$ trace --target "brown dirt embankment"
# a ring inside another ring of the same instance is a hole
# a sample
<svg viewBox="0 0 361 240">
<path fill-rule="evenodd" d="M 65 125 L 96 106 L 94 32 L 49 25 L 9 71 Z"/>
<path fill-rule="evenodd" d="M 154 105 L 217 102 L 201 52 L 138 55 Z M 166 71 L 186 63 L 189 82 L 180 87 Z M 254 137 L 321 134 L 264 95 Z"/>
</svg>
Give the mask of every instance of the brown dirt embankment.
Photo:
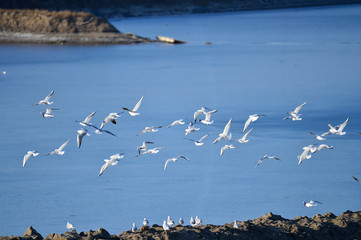
<svg viewBox="0 0 361 240">
<path fill-rule="evenodd" d="M 60 11 L 36 10 L 0 9 L 0 43 L 37 43 L 78 44 L 126 44 L 152 42 L 152 40 L 129 34 L 124 34 L 120 32 L 104 18 L 96 16 L 90 13 L 84 12 Z"/>
<path fill-rule="evenodd" d="M 206 239 L 229 240 L 250 239 L 265 240 L 302 240 L 361 240 L 361 211 L 352 212 L 347 210 L 346 212 L 338 216 L 331 213 L 319 214 L 311 218 L 305 217 L 297 217 L 293 219 L 285 219 L 280 216 L 269 213 L 256 219 L 238 222 L 239 228 L 233 227 L 233 223 L 227 223 L 223 225 L 202 225 L 195 227 L 178 225 L 170 228 L 168 231 L 164 231 L 162 227 L 157 225 L 150 227 L 142 227 L 135 232 L 130 231 L 125 231 L 118 235 L 111 235 L 106 230 L 101 228 L 96 231 L 83 232 L 77 233 L 75 230 L 61 234 L 50 233 L 44 239 L 36 230 L 31 227 L 27 229 L 22 237 L 0 237 L 0 240 L 93 240 L 97 239 L 108 240 L 142 239 L 151 240 L 159 239 L 186 240 Z"/>
</svg>

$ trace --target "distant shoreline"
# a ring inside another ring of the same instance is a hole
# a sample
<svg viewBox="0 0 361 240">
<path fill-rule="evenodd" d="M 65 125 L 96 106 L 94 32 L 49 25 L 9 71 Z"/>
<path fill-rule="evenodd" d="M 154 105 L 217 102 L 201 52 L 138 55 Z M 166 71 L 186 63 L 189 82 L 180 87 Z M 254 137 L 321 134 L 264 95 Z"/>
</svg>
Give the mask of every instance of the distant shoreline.
<svg viewBox="0 0 361 240">
<path fill-rule="evenodd" d="M 78 232 L 75 230 L 65 232 L 62 234 L 49 233 L 45 238 L 33 228 L 29 227 L 22 236 L 16 237 L 12 236 L 8 237 L 0 237 L 0 240 L 85 240 L 101 239 L 108 240 L 143 239 L 151 240 L 160 239 L 186 240 L 207 239 L 225 239 L 230 240 L 245 239 L 269 240 L 274 239 L 293 240 L 297 239 L 350 240 L 360 239 L 361 235 L 361 211 L 347 211 L 337 216 L 331 213 L 326 213 L 322 215 L 318 214 L 311 218 L 299 216 L 293 219 L 286 219 L 274 214 L 270 213 L 256 219 L 241 222 L 237 220 L 237 227 L 234 222 L 221 225 L 213 225 L 209 224 L 205 225 L 191 226 L 174 225 L 167 231 L 163 230 L 163 227 L 155 224 L 151 227 L 139 226 L 139 229 L 134 232 L 129 230 L 117 235 L 112 235 L 104 229 L 101 228 L 96 231 L 91 230 L 88 232 Z M 178 219 L 174 219 L 176 223 Z"/>
</svg>

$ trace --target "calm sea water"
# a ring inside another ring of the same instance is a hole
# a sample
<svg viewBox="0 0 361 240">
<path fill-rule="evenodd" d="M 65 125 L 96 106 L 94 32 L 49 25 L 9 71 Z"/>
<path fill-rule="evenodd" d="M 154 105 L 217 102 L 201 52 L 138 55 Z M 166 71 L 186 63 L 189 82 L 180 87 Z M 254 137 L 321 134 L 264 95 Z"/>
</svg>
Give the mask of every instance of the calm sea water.
<svg viewBox="0 0 361 240">
<path fill-rule="evenodd" d="M 352 175 L 361 178 L 361 136 L 355 133 L 361 131 L 361 28 L 361 5 L 317 8 L 125 19 L 115 19 L 111 22 L 120 30 L 152 38 L 158 35 L 170 36 L 190 42 L 183 45 L 150 44 L 125 46 L 64 46 L 0 45 L 0 70 L 7 73 L 0 75 L 1 132 L 0 137 L 0 235 L 21 235 L 30 224 L 44 236 L 51 232 L 60 233 L 66 231 L 66 222 L 70 221 L 79 232 L 102 227 L 114 235 L 130 229 L 134 221 L 140 227 L 144 217 L 148 218 L 151 224 L 159 224 L 169 215 L 177 221 L 182 216 L 188 225 L 189 217 L 199 215 L 205 224 L 222 224 L 236 220 L 253 219 L 270 212 L 289 218 L 328 212 L 339 214 L 347 210 L 361 210 L 361 185 L 353 180 Z M 76 131 L 81 128 L 74 120 L 82 120 L 93 111 L 97 111 L 91 122 L 97 125 L 111 112 L 120 112 L 123 107 L 133 107 L 142 95 L 144 99 L 139 109 L 140 115 L 133 118 L 125 112 L 118 120 L 117 125 L 108 124 L 104 128 L 115 133 L 117 138 L 107 134 L 86 136 L 80 149 L 76 145 Z M 318 142 L 309 132 L 322 133 L 328 130 L 327 124 L 338 125 L 350 117 L 345 136 L 329 135 L 324 143 L 335 146 L 333 150 L 322 150 L 297 167 L 298 159 L 303 147 Z M 223 157 L 219 156 L 220 149 L 227 141 L 211 144 L 232 116 L 231 130 L 234 139 L 242 137 L 243 126 L 249 115 L 256 113 L 268 115 L 250 124 L 253 129 L 246 144 L 235 143 L 239 148 L 225 151 Z M 184 130 L 193 117 L 193 112 L 203 106 L 219 111 L 211 117 L 215 124 L 208 126 L 196 123 L 200 130 L 187 136 L 196 140 L 208 133 L 204 146 L 197 147 L 185 138 Z M 64 156 L 55 155 L 31 157 L 24 169 L 21 161 L 28 150 L 33 150 L 48 153 L 61 145 L 71 137 Z M 40 114 L 46 107 L 32 105 L 54 90 L 52 107 L 58 108 L 53 119 L 43 119 Z M 134 158 L 137 152 L 136 148 L 145 140 L 156 142 L 153 147 L 166 146 L 157 154 Z M 125 151 L 125 158 L 98 177 L 104 158 Z M 286 113 L 304 102 L 308 102 L 302 110 L 304 120 L 296 122 L 282 120 Z M 163 167 L 166 160 L 182 153 L 191 160 L 170 163 L 164 172 Z M 265 154 L 277 155 L 282 161 L 266 160 L 256 169 L 256 162 Z M 147 126 L 164 126 L 159 132 L 136 135 Z M 165 128 L 171 121 L 186 117 L 186 125 Z M 324 203 L 313 208 L 304 208 L 302 201 L 316 200 Z"/>
</svg>

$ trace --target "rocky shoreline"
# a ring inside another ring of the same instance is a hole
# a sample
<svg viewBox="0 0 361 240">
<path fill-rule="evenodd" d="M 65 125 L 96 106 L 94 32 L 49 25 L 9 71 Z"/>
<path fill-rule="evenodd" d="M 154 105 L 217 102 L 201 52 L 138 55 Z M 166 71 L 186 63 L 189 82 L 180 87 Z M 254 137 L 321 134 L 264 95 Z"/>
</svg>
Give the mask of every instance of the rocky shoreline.
<svg viewBox="0 0 361 240">
<path fill-rule="evenodd" d="M 106 239 L 106 240 L 145 239 L 149 240 L 156 239 L 167 239 L 182 240 L 187 239 L 191 240 L 200 239 L 223 239 L 227 240 L 240 239 L 246 239 L 269 240 L 273 239 L 286 240 L 306 239 L 313 240 L 334 240 L 338 239 L 349 240 L 361 240 L 361 211 L 351 212 L 353 211 L 347 211 L 339 216 L 330 213 L 326 213 L 322 215 L 318 214 L 311 218 L 299 216 L 291 220 L 280 217 L 282 216 L 269 213 L 256 219 L 238 222 L 238 228 L 233 227 L 233 222 L 222 225 L 202 225 L 195 227 L 178 225 L 169 229 L 168 231 L 164 231 L 162 227 L 158 225 L 154 225 L 151 227 L 142 227 L 135 232 L 130 231 L 125 231 L 117 235 L 112 235 L 104 229 L 101 228 L 96 231 L 82 232 L 70 231 L 60 234 L 50 233 L 45 238 L 30 226 L 21 237 L 8 236 L 0 237 L 0 240 L 81 240 Z"/>
<path fill-rule="evenodd" d="M 125 44 L 148 43 L 157 41 L 148 38 L 144 38 L 130 33 L 120 33 L 106 18 L 98 17 L 90 13 L 84 12 L 60 11 L 36 10 L 23 10 L 13 9 L 15 10 L 0 9 L 0 43 L 13 44 L 25 43 L 38 44 L 79 44 L 83 45 L 90 44 L 94 45 L 101 44 Z"/>
</svg>

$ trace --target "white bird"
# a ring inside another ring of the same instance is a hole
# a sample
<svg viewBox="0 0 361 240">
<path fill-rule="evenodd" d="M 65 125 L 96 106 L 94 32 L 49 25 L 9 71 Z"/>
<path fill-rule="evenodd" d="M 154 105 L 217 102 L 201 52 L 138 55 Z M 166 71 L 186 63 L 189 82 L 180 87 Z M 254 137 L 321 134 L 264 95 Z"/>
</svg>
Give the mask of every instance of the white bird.
<svg viewBox="0 0 361 240">
<path fill-rule="evenodd" d="M 205 135 L 198 140 L 195 140 L 186 138 L 186 139 L 194 142 L 196 146 L 201 146 L 205 143 L 203 142 L 202 141 L 210 134 L 207 134 Z"/>
<path fill-rule="evenodd" d="M 194 227 L 196 224 L 194 219 L 193 216 L 191 216 L 190 221 L 191 226 Z"/>
<path fill-rule="evenodd" d="M 310 134 L 316 136 L 316 139 L 320 141 L 327 139 L 325 138 L 323 137 L 327 135 L 330 134 L 330 132 L 326 132 L 320 135 L 318 135 L 312 132 L 309 132 Z"/>
<path fill-rule="evenodd" d="M 232 118 L 230 118 L 230 119 L 224 128 L 223 132 L 219 134 L 219 137 L 212 143 L 214 144 L 227 137 L 231 137 L 228 135 L 228 131 L 229 131 L 232 120 Z"/>
<path fill-rule="evenodd" d="M 187 129 L 185 129 L 185 135 L 189 135 L 187 134 L 200 130 L 200 128 L 195 128 L 193 123 L 191 122 L 190 122 Z"/>
<path fill-rule="evenodd" d="M 163 230 L 168 231 L 170 228 L 167 224 L 166 220 L 163 220 L 163 226 L 162 224 Z"/>
<path fill-rule="evenodd" d="M 30 156 L 38 156 L 40 153 L 38 151 L 34 150 L 30 151 L 29 150 L 25 156 L 24 154 L 23 162 L 23 166 L 24 168 Z"/>
<path fill-rule="evenodd" d="M 167 226 L 168 224 L 171 228 L 172 225 L 174 225 L 174 220 L 170 218 L 172 217 L 168 216 L 167 221 Z"/>
<path fill-rule="evenodd" d="M 67 222 L 66 228 L 69 230 L 73 229 L 75 227 L 69 222 Z"/>
<path fill-rule="evenodd" d="M 303 205 L 306 207 L 314 207 L 318 205 L 319 204 L 323 204 L 320 202 L 311 200 L 308 202 L 303 202 Z"/>
<path fill-rule="evenodd" d="M 219 110 L 211 110 L 213 111 L 209 111 L 205 113 L 205 119 L 201 119 L 200 122 L 204 124 L 209 125 L 213 124 L 214 121 L 212 121 L 214 120 L 210 121 L 211 115 L 217 112 Z"/>
<path fill-rule="evenodd" d="M 185 124 L 184 119 L 178 119 L 180 120 L 176 120 L 166 127 L 169 128 L 176 125 L 184 125 Z"/>
<path fill-rule="evenodd" d="M 312 156 L 308 153 L 312 152 L 311 153 L 315 151 L 315 147 L 313 146 L 316 144 L 311 144 L 313 145 L 309 145 L 305 147 L 303 147 L 303 151 L 304 150 L 300 156 L 297 156 L 297 157 L 299 160 L 298 165 L 300 165 L 304 159 L 310 159 L 311 157 Z"/>
<path fill-rule="evenodd" d="M 101 176 L 104 172 L 109 166 L 113 166 L 117 164 L 119 162 L 118 160 L 123 158 L 125 153 L 121 153 L 120 155 L 119 153 L 111 156 L 110 155 L 110 159 L 104 159 L 105 163 L 101 168 L 100 172 L 98 176 Z"/>
<path fill-rule="evenodd" d="M 190 160 L 186 157 L 182 155 L 179 155 L 179 156 L 171 158 L 167 160 L 166 161 L 164 167 L 164 171 L 165 171 L 167 167 L 169 162 L 171 161 L 175 163 L 176 162 L 177 162 L 179 158 L 182 158 L 188 161 Z M 169 225 L 171 226 L 170 223 Z"/>
<path fill-rule="evenodd" d="M 272 158 L 277 160 L 281 160 L 280 159 L 272 155 L 266 155 L 260 159 L 257 164 L 256 166 L 257 168 L 259 164 L 260 165 L 265 159 L 272 159 Z"/>
<path fill-rule="evenodd" d="M 154 154 L 158 153 L 160 149 L 165 148 L 163 147 L 159 147 L 155 148 L 149 149 L 140 154 L 140 155 L 149 154 Z M 136 157 L 138 157 L 137 155 Z"/>
<path fill-rule="evenodd" d="M 45 99 L 39 101 L 38 103 L 32 105 L 49 105 L 53 104 L 53 102 L 49 102 L 50 99 L 54 93 L 54 89 L 49 95 L 45 97 Z"/>
<path fill-rule="evenodd" d="M 344 123 L 342 123 L 336 130 L 336 127 L 334 127 L 330 124 L 327 125 L 330 127 L 329 133 L 330 132 L 331 134 L 344 135 L 346 134 L 346 132 L 342 132 L 346 125 L 347 125 L 349 118 L 347 118 Z"/>
<path fill-rule="evenodd" d="M 147 227 L 148 225 L 149 227 L 149 223 L 147 219 L 147 218 L 144 218 L 143 222 L 143 226 Z"/>
<path fill-rule="evenodd" d="M 299 117 L 303 114 L 299 114 L 299 112 L 301 109 L 307 102 L 304 102 L 304 103 L 294 109 L 294 111 L 290 112 L 286 112 L 292 116 L 285 117 L 283 120 L 290 119 L 290 118 L 294 121 L 298 121 L 303 119 Z"/>
<path fill-rule="evenodd" d="M 83 129 L 78 130 L 77 133 L 78 133 L 77 136 L 77 145 L 79 149 L 81 146 L 83 137 L 86 135 L 90 136 L 90 135 L 87 130 L 82 128 Z"/>
<path fill-rule="evenodd" d="M 53 118 L 54 116 L 55 115 L 51 115 L 52 110 L 60 110 L 57 108 L 47 108 L 45 112 L 41 112 L 42 117 L 45 118 Z"/>
<path fill-rule="evenodd" d="M 141 153 L 141 151 L 146 151 L 148 144 L 154 144 L 154 142 L 147 141 L 143 141 L 142 145 L 138 147 L 137 146 L 138 153 L 138 157 Z"/>
<path fill-rule="evenodd" d="M 197 215 L 195 219 L 195 224 L 196 226 L 201 225 L 202 221 Z"/>
<path fill-rule="evenodd" d="M 94 112 L 87 116 L 84 121 L 75 121 L 78 122 L 80 125 L 85 126 L 89 126 L 89 125 L 93 126 L 90 122 L 90 121 L 95 114 L 96 112 L 95 110 Z"/>
<path fill-rule="evenodd" d="M 70 140 L 70 137 L 66 142 L 61 145 L 58 149 L 56 149 L 53 151 L 45 155 L 59 154 L 57 155 L 64 155 L 65 151 L 63 151 L 63 150 Z"/>
<path fill-rule="evenodd" d="M 137 136 L 142 134 L 146 132 L 156 132 L 160 131 L 156 128 L 162 128 L 162 126 L 154 126 L 150 127 L 145 127 L 145 129 L 141 131 L 141 132 L 136 135 Z"/>
<path fill-rule="evenodd" d="M 178 225 L 183 225 L 184 223 L 184 221 L 182 217 L 181 217 L 178 222 L 180 224 Z"/>
<path fill-rule="evenodd" d="M 232 144 L 226 145 L 228 144 L 224 145 L 221 149 L 220 154 L 220 156 L 222 156 L 225 150 L 228 149 L 232 149 L 236 148 L 236 146 Z"/>
<path fill-rule="evenodd" d="M 234 220 L 233 228 L 239 228 L 239 224 L 238 226 L 237 220 Z"/>
<path fill-rule="evenodd" d="M 132 232 L 136 232 L 137 230 L 136 222 L 135 224 L 134 222 L 131 230 Z"/>
<path fill-rule="evenodd" d="M 194 122 L 195 124 L 197 120 L 199 115 L 201 114 L 205 114 L 206 109 L 207 108 L 203 107 L 201 109 L 194 112 Z"/>
<path fill-rule="evenodd" d="M 116 124 L 116 118 L 120 117 L 120 113 L 121 114 L 124 112 L 121 112 L 117 113 L 111 113 L 105 118 L 101 124 L 100 129 L 102 129 L 105 125 L 106 124 L 110 121 L 111 123 Z"/>
<path fill-rule="evenodd" d="M 250 140 L 245 138 L 247 138 L 247 137 L 253 129 L 252 127 L 247 133 L 245 133 L 241 139 L 237 139 L 233 141 L 236 141 L 240 143 L 246 143 Z"/>
<path fill-rule="evenodd" d="M 137 112 L 137 111 L 139 108 L 142 101 L 144 97 L 143 95 L 141 98 L 137 103 L 132 110 L 131 110 L 127 108 L 123 107 L 124 110 L 128 111 L 128 113 L 132 116 L 136 116 L 140 114 L 140 113 Z"/>
<path fill-rule="evenodd" d="M 319 146 L 311 149 L 311 153 L 315 153 L 321 150 L 322 149 L 326 148 L 329 149 L 333 149 L 333 146 L 330 146 L 326 144 L 320 144 Z"/>
<path fill-rule="evenodd" d="M 251 122 L 255 122 L 260 116 L 265 116 L 267 115 L 259 114 L 252 114 L 254 115 L 249 115 L 249 117 L 245 123 L 243 131 L 244 133 Z"/>
</svg>

